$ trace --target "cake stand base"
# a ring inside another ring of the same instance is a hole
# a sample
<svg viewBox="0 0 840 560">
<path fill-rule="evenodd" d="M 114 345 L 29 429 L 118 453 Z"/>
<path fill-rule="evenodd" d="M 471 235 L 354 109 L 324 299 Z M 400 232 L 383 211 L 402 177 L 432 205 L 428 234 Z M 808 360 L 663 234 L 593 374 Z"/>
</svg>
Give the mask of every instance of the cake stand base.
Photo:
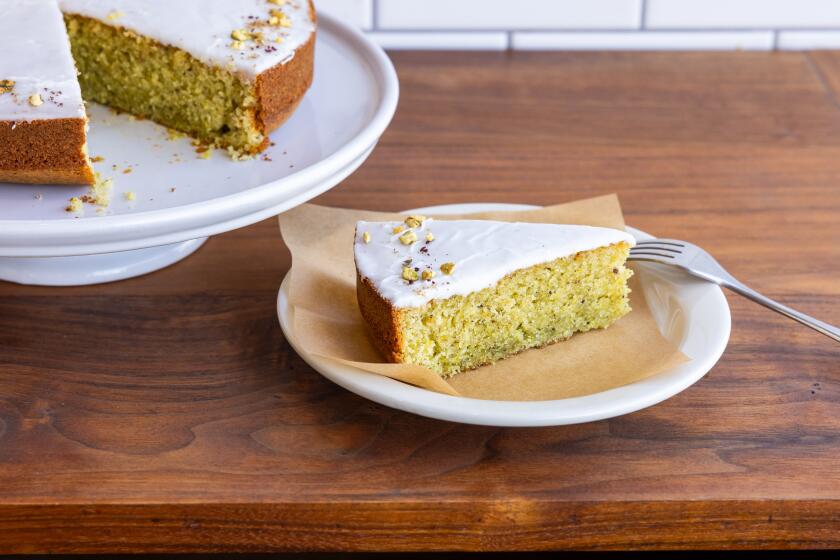
<svg viewBox="0 0 840 560">
<path fill-rule="evenodd" d="M 191 255 L 206 242 L 207 237 L 174 244 L 128 251 L 82 256 L 47 257 L 0 257 L 0 280 L 28 285 L 51 286 L 77 286 L 107 283 L 135 277 L 150 273 L 169 266 Z"/>
</svg>

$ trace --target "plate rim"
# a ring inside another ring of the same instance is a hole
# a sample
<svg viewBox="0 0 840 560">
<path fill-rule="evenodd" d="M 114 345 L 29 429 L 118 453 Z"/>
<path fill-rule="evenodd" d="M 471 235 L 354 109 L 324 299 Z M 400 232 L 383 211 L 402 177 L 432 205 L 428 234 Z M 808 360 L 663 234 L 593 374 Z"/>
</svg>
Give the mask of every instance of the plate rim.
<svg viewBox="0 0 840 560">
<path fill-rule="evenodd" d="M 287 300 L 288 272 L 282 281 L 277 298 L 277 314 L 284 337 L 299 356 L 322 376 L 350 391 L 380 404 L 431 418 L 468 424 L 503 427 L 535 427 L 577 424 L 621 416 L 652 406 L 677 395 L 703 378 L 719 360 L 727 346 L 731 331 L 731 311 L 721 287 L 707 282 L 707 293 L 721 313 L 721 321 L 715 346 L 709 352 L 690 361 L 655 375 L 627 385 L 588 395 L 560 399 L 533 401 L 505 401 L 446 395 L 427 390 L 330 361 L 311 354 L 300 348 L 290 331 L 291 310 Z M 532 205 L 496 203 L 468 203 L 424 207 L 405 211 L 431 214 L 460 213 L 501 210 L 517 211 L 539 208 Z M 562 414 L 557 411 L 580 405 L 586 406 L 593 400 L 617 396 L 619 400 L 610 407 L 602 405 L 589 413 Z M 383 383 L 398 384 L 399 391 L 409 395 L 408 401 L 375 389 Z M 633 389 L 651 390 L 646 394 L 621 401 L 621 393 L 630 393 Z M 484 409 L 477 413 L 456 405 L 463 402 Z M 628 232 L 641 237 L 653 237 L 643 231 L 627 226 Z M 662 387 L 655 387 L 666 376 L 675 377 L 672 382 Z M 409 399 L 411 395 L 419 397 L 417 401 Z"/>
<path fill-rule="evenodd" d="M 127 245 L 133 242 L 132 248 L 152 246 L 141 243 L 143 239 L 171 235 L 187 240 L 191 231 L 211 227 L 216 223 L 232 222 L 269 207 L 282 205 L 286 197 L 297 198 L 305 191 L 337 175 L 375 145 L 390 123 L 396 111 L 399 97 L 399 83 L 395 68 L 383 49 L 355 28 L 327 14 L 319 14 L 319 33 L 330 34 L 351 45 L 357 54 L 370 65 L 381 96 L 380 102 L 373 115 L 358 133 L 334 153 L 305 168 L 285 177 L 259 185 L 244 191 L 175 207 L 113 216 L 101 216 L 75 220 L 55 219 L 0 220 L 0 246 L 31 248 L 33 256 L 56 252 L 42 249 L 78 245 L 85 246 L 111 234 L 117 235 L 122 243 Z M 86 239 L 79 242 L 65 242 L 64 236 Z M 147 232 L 124 237 L 127 232 L 135 232 L 139 229 Z"/>
</svg>

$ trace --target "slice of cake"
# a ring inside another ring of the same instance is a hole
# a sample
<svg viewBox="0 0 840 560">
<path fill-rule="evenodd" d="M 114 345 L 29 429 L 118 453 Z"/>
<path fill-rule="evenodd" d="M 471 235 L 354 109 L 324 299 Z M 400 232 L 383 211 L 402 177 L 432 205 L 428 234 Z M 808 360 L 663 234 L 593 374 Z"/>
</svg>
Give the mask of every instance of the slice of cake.
<svg viewBox="0 0 840 560">
<path fill-rule="evenodd" d="M 0 0 L 0 182 L 78 184 L 93 184 L 94 176 L 87 154 L 86 141 L 87 120 L 66 31 L 60 10 L 55 0 Z"/>
<path fill-rule="evenodd" d="M 316 18 L 311 0 L 61 0 L 84 98 L 149 119 L 192 136 L 205 144 L 227 149 L 235 157 L 253 155 L 268 147 L 268 134 L 290 117 L 312 82 Z"/>
<path fill-rule="evenodd" d="M 627 281 L 633 272 L 624 266 L 634 240 L 629 234 L 615 229 L 581 226 L 467 220 L 439 221 L 413 216 L 402 222 L 358 222 L 354 249 L 357 272 L 357 295 L 360 309 L 376 344 L 388 361 L 421 365 L 446 376 L 494 362 L 518 352 L 568 338 L 574 333 L 608 326 L 630 311 Z"/>
</svg>

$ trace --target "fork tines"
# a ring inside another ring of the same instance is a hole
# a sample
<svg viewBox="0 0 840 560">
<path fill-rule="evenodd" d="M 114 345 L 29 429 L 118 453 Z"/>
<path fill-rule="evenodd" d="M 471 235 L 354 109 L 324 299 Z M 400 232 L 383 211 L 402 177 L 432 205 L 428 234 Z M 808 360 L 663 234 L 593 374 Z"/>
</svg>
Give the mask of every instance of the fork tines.
<svg viewBox="0 0 840 560">
<path fill-rule="evenodd" d="M 658 257 L 673 258 L 677 255 L 681 254 L 686 245 L 676 240 L 667 240 L 657 239 L 655 240 L 637 242 L 636 246 L 631 249 L 630 254 L 633 256 L 653 256 Z"/>
</svg>

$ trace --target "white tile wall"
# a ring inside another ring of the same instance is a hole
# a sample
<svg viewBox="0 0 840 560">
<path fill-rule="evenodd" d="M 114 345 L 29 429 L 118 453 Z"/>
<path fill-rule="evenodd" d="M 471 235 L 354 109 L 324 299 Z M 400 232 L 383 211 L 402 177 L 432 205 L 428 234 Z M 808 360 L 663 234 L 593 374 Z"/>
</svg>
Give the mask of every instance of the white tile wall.
<svg viewBox="0 0 840 560">
<path fill-rule="evenodd" d="M 315 0 L 316 10 L 326 12 L 363 29 L 368 30 L 373 28 L 373 0 Z"/>
<path fill-rule="evenodd" d="M 750 50 L 840 48 L 840 0 L 314 0 L 319 11 L 332 14 L 365 30 L 375 40 L 388 49 L 487 50 L 523 49 L 528 50 L 725 50 L 746 49 Z"/>
<path fill-rule="evenodd" d="M 571 33 L 521 32 L 514 33 L 512 39 L 512 48 L 519 50 L 768 50 L 773 48 L 774 34 L 769 31 L 745 31 L 741 32 L 578 32 Z"/>
<path fill-rule="evenodd" d="M 630 29 L 639 27 L 641 10 L 641 0 L 378 0 L 378 24 L 381 29 L 521 29 L 623 28 Z"/>
<path fill-rule="evenodd" d="M 840 27 L 840 1 L 836 0 L 647 0 L 646 26 L 652 28 L 692 29 L 717 28 L 745 28 L 824 27 L 831 26 Z"/>
<path fill-rule="evenodd" d="M 394 50 L 505 50 L 509 48 L 509 34 L 505 32 L 377 32 L 367 34 L 385 49 Z"/>
<path fill-rule="evenodd" d="M 781 32 L 778 39 L 777 48 L 784 50 L 832 49 L 840 49 L 840 30 L 835 31 L 789 31 Z"/>
</svg>

